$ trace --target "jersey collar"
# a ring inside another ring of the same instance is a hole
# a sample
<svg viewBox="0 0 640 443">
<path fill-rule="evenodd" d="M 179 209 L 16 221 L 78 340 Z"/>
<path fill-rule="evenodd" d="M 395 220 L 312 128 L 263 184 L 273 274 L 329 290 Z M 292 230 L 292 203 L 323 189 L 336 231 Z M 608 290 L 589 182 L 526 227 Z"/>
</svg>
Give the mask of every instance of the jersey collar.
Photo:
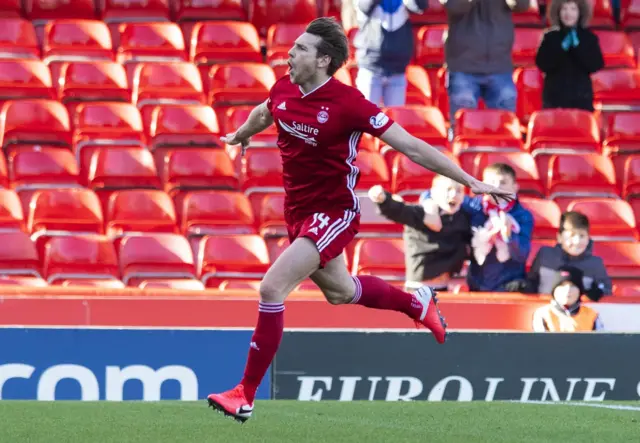
<svg viewBox="0 0 640 443">
<path fill-rule="evenodd" d="M 327 80 L 313 89 L 307 93 L 306 94 L 300 85 L 299 88 L 299 89 L 302 94 L 302 98 L 303 98 L 309 95 L 318 90 L 328 83 L 333 77 L 330 76 Z"/>
</svg>

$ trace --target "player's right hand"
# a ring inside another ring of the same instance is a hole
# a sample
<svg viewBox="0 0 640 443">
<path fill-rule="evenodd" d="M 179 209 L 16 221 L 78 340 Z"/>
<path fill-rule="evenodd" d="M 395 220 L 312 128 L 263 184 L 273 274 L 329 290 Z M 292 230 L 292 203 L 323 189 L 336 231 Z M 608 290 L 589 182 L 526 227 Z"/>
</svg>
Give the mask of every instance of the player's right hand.
<svg viewBox="0 0 640 443">
<path fill-rule="evenodd" d="M 244 155 L 248 146 L 250 142 L 250 138 L 242 138 L 238 136 L 238 131 L 231 133 L 227 134 L 221 137 L 221 141 L 229 145 L 236 145 L 240 144 L 242 149 L 241 150 L 241 155 L 245 156 Z"/>
<path fill-rule="evenodd" d="M 477 195 L 482 194 L 488 194 L 492 196 L 497 203 L 501 200 L 509 202 L 515 199 L 516 197 L 514 193 L 492 185 L 483 182 L 479 180 L 475 179 L 475 181 L 469 185 L 472 192 Z"/>
</svg>

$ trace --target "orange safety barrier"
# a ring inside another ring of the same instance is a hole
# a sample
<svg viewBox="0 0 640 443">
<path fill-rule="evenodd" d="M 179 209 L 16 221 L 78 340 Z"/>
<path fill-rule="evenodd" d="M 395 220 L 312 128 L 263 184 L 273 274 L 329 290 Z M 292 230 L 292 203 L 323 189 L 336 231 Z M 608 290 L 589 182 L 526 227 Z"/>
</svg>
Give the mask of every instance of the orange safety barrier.
<svg viewBox="0 0 640 443">
<path fill-rule="evenodd" d="M 98 326 L 177 327 L 230 327 L 253 328 L 255 323 L 257 292 L 248 290 L 229 290 L 181 291 L 160 289 L 144 290 L 133 288 L 121 289 L 62 287 L 41 288 L 4 286 L 0 299 L 0 325 Z M 531 318 L 536 308 L 548 303 L 548 296 L 495 293 L 455 294 L 441 293 L 440 305 L 451 329 L 531 331 Z M 412 328 L 414 323 L 401 313 L 367 309 L 356 305 L 334 306 L 326 303 L 319 291 L 296 291 L 287 300 L 286 328 L 345 328 L 350 329 L 371 328 L 394 329 Z M 640 297 L 610 297 L 604 304 L 629 303 L 640 303 Z"/>
</svg>

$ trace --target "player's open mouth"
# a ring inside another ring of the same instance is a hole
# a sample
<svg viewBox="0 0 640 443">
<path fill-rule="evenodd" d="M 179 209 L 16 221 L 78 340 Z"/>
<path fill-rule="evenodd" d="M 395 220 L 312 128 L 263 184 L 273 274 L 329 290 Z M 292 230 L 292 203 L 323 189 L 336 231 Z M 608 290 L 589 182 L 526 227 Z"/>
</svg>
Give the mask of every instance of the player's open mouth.
<svg viewBox="0 0 640 443">
<path fill-rule="evenodd" d="M 292 75 L 293 69 L 291 62 L 287 62 L 288 68 L 288 73 Z"/>
</svg>

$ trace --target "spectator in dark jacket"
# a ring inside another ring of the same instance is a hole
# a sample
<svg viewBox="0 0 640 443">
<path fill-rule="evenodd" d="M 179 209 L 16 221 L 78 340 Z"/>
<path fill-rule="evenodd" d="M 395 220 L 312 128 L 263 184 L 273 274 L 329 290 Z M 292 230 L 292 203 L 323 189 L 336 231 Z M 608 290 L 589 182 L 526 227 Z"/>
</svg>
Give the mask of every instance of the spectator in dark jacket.
<svg viewBox="0 0 640 443">
<path fill-rule="evenodd" d="M 518 200 L 497 203 L 489 196 L 478 196 L 473 198 L 465 197 L 462 206 L 462 211 L 467 213 L 470 217 L 473 235 L 471 244 L 473 252 L 467 277 L 467 281 L 470 291 L 489 291 L 504 292 L 517 291 L 525 278 L 525 265 L 531 246 L 531 239 L 534 223 L 532 213 L 522 206 Z M 515 170 L 507 164 L 495 163 L 484 169 L 482 181 L 517 193 L 518 187 Z M 430 197 L 431 191 L 422 194 L 425 199 Z"/>
<path fill-rule="evenodd" d="M 586 0 L 552 0 L 548 9 L 548 17 L 551 27 L 545 34 L 537 53 L 536 64 L 541 71 L 545 74 L 542 99 L 544 108 L 572 108 L 593 111 L 593 89 L 590 75 L 605 67 L 598 37 L 586 27 L 590 18 L 591 10 Z"/>
<path fill-rule="evenodd" d="M 593 243 L 589 235 L 589 220 L 585 215 L 578 212 L 571 211 L 563 213 L 560 222 L 560 230 L 558 234 L 558 244 L 553 247 L 543 247 L 538 251 L 528 275 L 528 292 L 547 294 L 551 294 L 559 270 L 566 266 L 574 267 L 582 271 L 584 294 L 592 300 L 597 301 L 604 295 L 610 295 L 612 290 L 612 283 L 607 273 L 603 260 L 599 257 L 593 255 Z"/>
<path fill-rule="evenodd" d="M 378 206 L 379 212 L 387 218 L 405 226 L 403 235 L 405 248 L 406 280 L 405 286 L 407 290 L 415 290 L 431 280 L 439 279 L 438 285 L 431 282 L 431 286 L 446 288 L 446 283 L 451 275 L 460 272 L 464 262 L 468 255 L 467 251 L 470 239 L 470 224 L 468 215 L 460 210 L 464 194 L 464 187 L 446 177 L 438 176 L 434 179 L 431 191 L 433 198 L 420 204 L 407 204 L 384 190 L 381 186 L 375 186 L 370 189 L 369 196 Z"/>
<path fill-rule="evenodd" d="M 413 56 L 414 42 L 412 27 L 409 18 L 409 12 L 422 13 L 427 7 L 427 0 L 343 0 L 356 2 L 356 7 L 359 29 L 354 42 L 356 49 L 356 60 L 359 68 L 356 80 L 356 85 L 366 98 L 377 105 L 392 106 L 400 106 L 405 104 L 407 83 L 405 71 Z"/>
</svg>

